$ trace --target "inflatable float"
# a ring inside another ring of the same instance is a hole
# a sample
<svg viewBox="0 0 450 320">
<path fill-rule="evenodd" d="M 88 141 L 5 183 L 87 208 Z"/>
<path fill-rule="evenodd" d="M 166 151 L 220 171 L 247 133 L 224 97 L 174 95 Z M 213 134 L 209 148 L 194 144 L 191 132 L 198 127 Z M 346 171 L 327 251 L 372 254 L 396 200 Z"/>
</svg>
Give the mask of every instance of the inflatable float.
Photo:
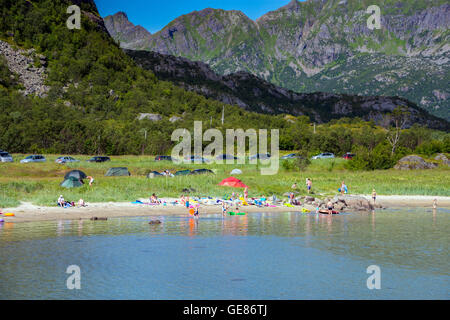
<svg viewBox="0 0 450 320">
<path fill-rule="evenodd" d="M 6 217 L 12 217 L 16 215 L 13 213 L 4 213 L 3 215 Z"/>
<path fill-rule="evenodd" d="M 321 209 L 323 210 L 319 210 L 319 213 L 324 214 L 329 214 L 328 210 Z M 339 213 L 338 211 L 334 211 L 333 209 L 332 214 L 339 214 Z"/>
<path fill-rule="evenodd" d="M 246 213 L 238 212 L 240 213 L 233 212 L 229 212 L 227 213 L 231 216 L 237 216 L 235 215 L 239 216 L 243 216 L 247 214 Z"/>
<path fill-rule="evenodd" d="M 4 219 L 2 218 L 0 218 L 0 223 L 3 223 L 4 221 Z"/>
<path fill-rule="evenodd" d="M 301 211 L 304 213 L 310 213 L 311 211 L 311 210 L 304 208 L 303 207 Z"/>
</svg>

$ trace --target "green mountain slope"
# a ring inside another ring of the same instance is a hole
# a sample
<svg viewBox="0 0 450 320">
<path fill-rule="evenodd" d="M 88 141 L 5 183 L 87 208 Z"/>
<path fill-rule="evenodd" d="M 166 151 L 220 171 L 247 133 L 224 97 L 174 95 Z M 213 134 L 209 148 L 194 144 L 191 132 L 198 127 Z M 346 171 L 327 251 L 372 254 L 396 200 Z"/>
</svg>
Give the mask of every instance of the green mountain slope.
<svg viewBox="0 0 450 320">
<path fill-rule="evenodd" d="M 158 80 L 153 73 L 140 68 L 120 49 L 108 33 L 92 0 L 48 0 L 30 1 L 0 0 L 2 18 L 0 22 L 0 116 L 0 148 L 12 152 L 78 153 L 87 154 L 137 154 L 143 152 L 153 154 L 167 152 L 173 145 L 169 138 L 176 128 L 193 128 L 193 120 L 202 120 L 220 128 L 220 121 L 224 104 L 184 90 L 170 83 Z M 224 128 L 249 128 L 256 125 L 266 128 L 286 128 L 289 124 L 280 116 L 271 116 L 247 112 L 236 106 L 226 105 L 226 122 Z M 82 30 L 70 30 L 66 27 L 67 7 L 75 2 L 82 8 Z M 176 123 L 169 120 L 174 116 L 180 118 Z M 149 114 L 159 115 L 156 120 Z"/>
<path fill-rule="evenodd" d="M 450 4 L 445 0 L 310 0 L 303 2 L 292 0 L 288 5 L 266 14 L 254 22 L 241 12 L 209 9 L 193 12 L 175 19 L 159 32 L 143 37 L 137 47 L 121 38 L 123 46 L 130 49 L 143 49 L 205 62 L 215 71 L 223 75 L 243 71 L 249 72 L 279 86 L 299 92 L 310 92 L 321 91 L 351 94 L 397 96 L 407 98 L 432 113 L 450 120 L 450 94 L 448 90 L 450 63 Z M 367 25 L 368 15 L 365 10 L 371 5 L 378 5 L 381 9 L 381 30 L 368 30 Z M 109 26 L 118 17 L 109 15 L 105 20 Z"/>
</svg>

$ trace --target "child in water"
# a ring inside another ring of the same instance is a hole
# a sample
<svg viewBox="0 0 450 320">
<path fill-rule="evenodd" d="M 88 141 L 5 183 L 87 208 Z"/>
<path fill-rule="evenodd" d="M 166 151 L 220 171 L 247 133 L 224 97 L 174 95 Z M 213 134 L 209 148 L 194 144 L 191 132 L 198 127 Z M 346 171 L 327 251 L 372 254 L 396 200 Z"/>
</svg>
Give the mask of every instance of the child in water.
<svg viewBox="0 0 450 320">
<path fill-rule="evenodd" d="M 222 203 L 222 216 L 224 217 L 226 215 L 227 209 L 227 204 L 224 200 Z"/>
<path fill-rule="evenodd" d="M 195 208 L 194 214 L 194 218 L 198 218 L 199 216 L 199 206 L 198 204 Z"/>
</svg>

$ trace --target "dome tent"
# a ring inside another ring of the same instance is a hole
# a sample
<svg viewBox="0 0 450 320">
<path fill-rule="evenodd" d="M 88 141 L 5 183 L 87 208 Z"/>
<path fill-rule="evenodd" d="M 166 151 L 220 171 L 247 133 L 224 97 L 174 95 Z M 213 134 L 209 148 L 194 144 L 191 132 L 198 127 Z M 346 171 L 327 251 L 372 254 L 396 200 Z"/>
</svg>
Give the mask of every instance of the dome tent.
<svg viewBox="0 0 450 320">
<path fill-rule="evenodd" d="M 61 187 L 70 188 L 74 188 L 83 186 L 83 184 L 81 180 L 76 178 L 76 177 L 71 176 L 66 179 L 60 184 Z"/>
<path fill-rule="evenodd" d="M 239 169 L 235 169 L 231 171 L 230 175 L 237 175 L 242 174 L 242 171 Z"/>
<path fill-rule="evenodd" d="M 88 178 L 87 177 L 87 176 L 83 171 L 77 170 L 73 170 L 69 172 L 64 176 L 64 179 L 68 179 L 70 177 L 75 177 L 75 178 L 80 180 Z"/>
<path fill-rule="evenodd" d="M 115 168 L 110 168 L 105 175 L 106 176 L 132 176 L 126 167 L 117 167 Z"/>
</svg>

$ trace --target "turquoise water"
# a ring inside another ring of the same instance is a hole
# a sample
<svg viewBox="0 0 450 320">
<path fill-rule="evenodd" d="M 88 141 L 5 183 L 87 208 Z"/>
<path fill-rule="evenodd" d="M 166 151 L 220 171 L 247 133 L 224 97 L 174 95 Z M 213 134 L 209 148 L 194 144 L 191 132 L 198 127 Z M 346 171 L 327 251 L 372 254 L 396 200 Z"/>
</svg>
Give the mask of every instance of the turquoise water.
<svg viewBox="0 0 450 320">
<path fill-rule="evenodd" d="M 253 214 L 243 217 L 228 217 L 224 220 L 218 215 L 202 216 L 198 222 L 185 217 L 157 217 L 164 222 L 160 225 L 148 225 L 149 218 L 117 218 L 106 221 L 65 221 L 4 224 L 0 226 L 0 299 L 256 299 L 449 299 L 450 276 L 449 243 L 450 210 L 440 209 L 435 212 L 424 209 L 400 209 L 365 214 L 355 213 L 333 216 L 298 213 L 275 213 Z M 81 290 L 69 290 L 66 286 L 68 265 L 79 265 L 81 272 Z M 368 290 L 366 283 L 368 276 L 366 270 L 372 264 L 381 268 L 381 290 Z"/>
</svg>

